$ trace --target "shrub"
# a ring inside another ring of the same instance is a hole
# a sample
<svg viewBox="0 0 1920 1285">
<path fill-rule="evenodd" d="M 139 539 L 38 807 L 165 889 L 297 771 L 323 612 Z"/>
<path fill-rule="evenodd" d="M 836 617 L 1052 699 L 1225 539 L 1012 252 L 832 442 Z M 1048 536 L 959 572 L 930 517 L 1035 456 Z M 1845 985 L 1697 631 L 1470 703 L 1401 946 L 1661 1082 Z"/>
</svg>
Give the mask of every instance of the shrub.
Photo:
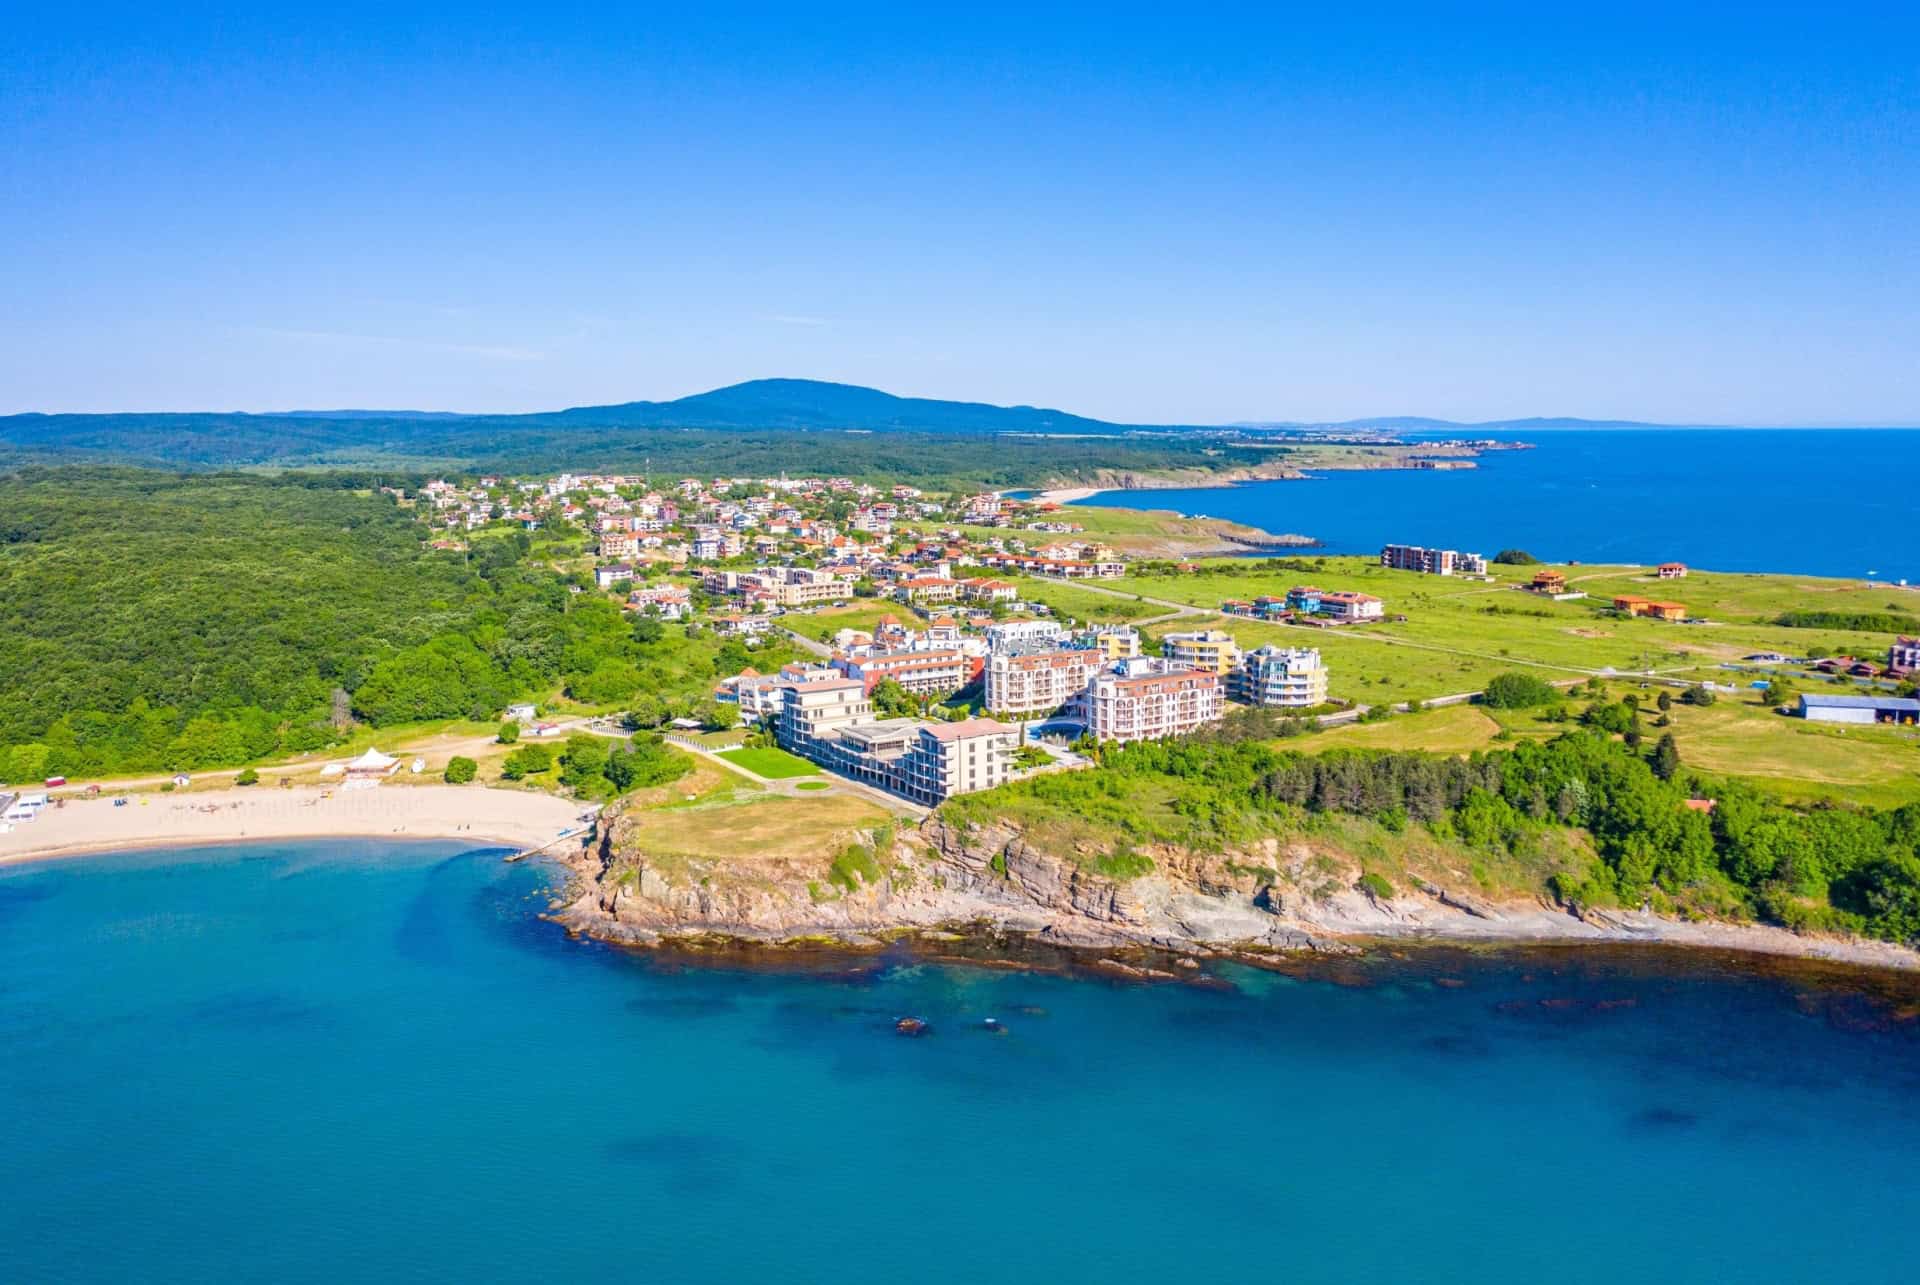
<svg viewBox="0 0 1920 1285">
<path fill-rule="evenodd" d="M 1522 549 L 1509 548 L 1502 550 L 1493 557 L 1492 562 L 1497 564 L 1508 565 L 1539 565 L 1540 559 Z"/>
<path fill-rule="evenodd" d="M 1091 863 L 1091 867 L 1096 873 L 1118 882 L 1123 882 L 1148 875 L 1154 868 L 1154 863 L 1150 858 L 1133 850 L 1130 846 L 1123 846 L 1110 852 L 1102 854 Z"/>
<path fill-rule="evenodd" d="M 463 784 L 471 782 L 476 778 L 478 765 L 474 759 L 463 756 L 453 756 L 444 768 L 443 779 L 450 784 Z"/>
<path fill-rule="evenodd" d="M 1356 884 L 1357 888 L 1381 900 L 1388 900 L 1394 897 L 1395 889 L 1391 882 L 1384 876 L 1376 872 L 1369 872 L 1362 875 Z"/>
<path fill-rule="evenodd" d="M 251 786 L 257 784 L 261 778 L 257 770 L 251 767 L 247 767 L 237 774 L 235 781 L 237 786 Z"/>
<path fill-rule="evenodd" d="M 520 733 L 519 723 L 512 721 L 503 721 L 498 728 L 497 741 L 501 744 L 513 744 L 518 741 Z"/>
</svg>

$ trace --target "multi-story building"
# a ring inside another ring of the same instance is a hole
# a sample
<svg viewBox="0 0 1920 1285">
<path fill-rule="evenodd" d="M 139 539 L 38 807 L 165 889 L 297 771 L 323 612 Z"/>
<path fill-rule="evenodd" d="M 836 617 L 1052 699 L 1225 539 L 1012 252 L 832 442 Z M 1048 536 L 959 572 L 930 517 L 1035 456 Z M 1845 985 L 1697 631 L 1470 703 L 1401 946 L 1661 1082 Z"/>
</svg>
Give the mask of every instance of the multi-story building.
<svg viewBox="0 0 1920 1285">
<path fill-rule="evenodd" d="M 1242 703 L 1259 707 L 1306 708 L 1325 704 L 1328 692 L 1328 674 L 1317 649 L 1280 648 L 1268 644 L 1244 654 L 1239 667 L 1227 678 L 1227 696 Z"/>
<path fill-rule="evenodd" d="M 756 574 L 752 579 L 765 591 L 771 601 L 782 607 L 792 607 L 844 601 L 853 597 L 854 584 L 827 572 L 811 568 L 777 567 Z"/>
<path fill-rule="evenodd" d="M 1015 654 L 997 653 L 988 657 L 985 674 L 985 708 L 992 713 L 1048 716 L 1082 696 L 1092 675 L 1104 662 L 1100 652 L 1089 650 L 1049 650 Z"/>
<path fill-rule="evenodd" d="M 1389 544 L 1382 548 L 1380 560 L 1382 566 L 1426 574 L 1451 575 L 1455 573 L 1481 575 L 1486 574 L 1486 560 L 1478 553 L 1460 553 L 1453 550 L 1427 548 L 1420 546 Z"/>
<path fill-rule="evenodd" d="M 1012 620 L 996 622 L 985 627 L 984 631 L 990 652 L 994 654 L 1009 654 L 1032 648 L 1056 645 L 1065 631 L 1056 622 L 1040 620 Z"/>
<path fill-rule="evenodd" d="M 607 530 L 600 534 L 598 544 L 600 556 L 606 558 L 627 559 L 637 556 L 641 547 L 639 533 L 623 530 Z"/>
<path fill-rule="evenodd" d="M 1221 717 L 1223 711 L 1220 675 L 1210 670 L 1192 668 L 1177 661 L 1152 658 L 1138 658 L 1116 662 L 1094 673 L 1079 704 L 1089 732 L 1101 741 L 1129 741 L 1187 734 Z"/>
<path fill-rule="evenodd" d="M 1897 636 L 1894 642 L 1889 648 L 1887 667 L 1891 675 L 1903 677 L 1916 670 L 1920 670 L 1920 637 Z"/>
<path fill-rule="evenodd" d="M 669 620 L 679 620 L 690 611 L 691 596 L 688 590 L 682 586 L 669 584 L 639 588 L 630 592 L 628 599 L 628 609 L 644 612 Z"/>
<path fill-rule="evenodd" d="M 1138 656 L 1141 652 L 1140 636 L 1133 627 L 1126 625 L 1096 626 L 1082 632 L 1077 639 L 1107 661 L 1126 659 Z"/>
<path fill-rule="evenodd" d="M 975 660 L 957 649 L 929 649 L 923 650 L 874 651 L 858 657 L 836 656 L 831 663 L 834 669 L 849 678 L 859 679 L 869 695 L 881 682 L 891 679 L 912 694 L 919 696 L 945 696 L 966 685 L 973 675 Z"/>
<path fill-rule="evenodd" d="M 1203 631 L 1167 634 L 1162 641 L 1162 655 L 1167 659 L 1222 675 L 1232 670 L 1238 662 L 1239 651 L 1233 635 L 1221 630 Z"/>
<path fill-rule="evenodd" d="M 1321 594 L 1319 614 L 1340 623 L 1360 623 L 1384 619 L 1384 602 L 1377 597 L 1363 593 L 1348 591 L 1328 591 Z"/>
<path fill-rule="evenodd" d="M 788 687 L 798 682 L 837 680 L 842 676 L 828 667 L 795 663 L 786 666 L 776 675 L 760 675 L 750 670 L 722 682 L 714 692 L 718 701 L 737 703 L 742 724 L 755 724 L 764 721 L 778 721 Z"/>
<path fill-rule="evenodd" d="M 813 678 L 790 681 L 785 685 L 776 726 L 776 737 L 783 748 L 815 761 L 825 761 L 826 745 L 842 728 L 872 720 L 872 704 L 867 698 L 865 684 L 855 678 Z"/>
<path fill-rule="evenodd" d="M 913 719 L 875 720 L 862 683 L 855 679 L 798 680 L 785 685 L 775 733 L 782 746 L 831 770 L 925 804 L 935 805 L 954 794 L 996 787 L 1010 778 L 1017 729 L 985 718 L 945 724 Z"/>
<path fill-rule="evenodd" d="M 597 568 L 595 572 L 596 584 L 602 589 L 610 588 L 617 584 L 629 582 L 634 578 L 634 568 L 628 563 L 616 563 Z"/>
</svg>

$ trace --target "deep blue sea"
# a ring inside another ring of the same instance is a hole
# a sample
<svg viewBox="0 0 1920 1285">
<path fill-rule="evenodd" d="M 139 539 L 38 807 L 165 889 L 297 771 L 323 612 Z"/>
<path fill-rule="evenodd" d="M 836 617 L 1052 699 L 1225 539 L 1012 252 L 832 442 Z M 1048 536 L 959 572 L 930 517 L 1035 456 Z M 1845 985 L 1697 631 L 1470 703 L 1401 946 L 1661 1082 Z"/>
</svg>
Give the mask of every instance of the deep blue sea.
<svg viewBox="0 0 1920 1285">
<path fill-rule="evenodd" d="M 1920 451 L 1920 430 L 1675 429 L 1667 430 L 1566 430 L 1476 435 L 1535 443 L 1535 450 L 1486 452 L 1472 471 L 1327 472 L 1308 480 L 1256 483 L 1227 488 L 1102 493 L 1088 503 L 1198 513 L 1317 538 L 1335 553 L 1376 553 L 1384 542 L 1420 544 L 1493 554 L 1503 548 L 1521 548 L 1549 561 L 1653 563 L 1670 559 L 1721 571 L 1773 571 L 1920 581 L 1920 542 L 1913 538 L 1920 508 L 1911 479 Z"/>
<path fill-rule="evenodd" d="M 1229 969 L 1219 991 L 880 960 L 809 976 L 686 968 L 570 939 L 537 918 L 549 872 L 444 844 L 329 842 L 123 855 L 0 870 L 0 1270 L 4 1280 L 630 1279 L 679 1282 L 1316 1281 L 1890 1281 L 1911 1279 L 1920 1174 L 1920 1034 L 1875 999 L 1680 963 L 1586 957 L 1383 960 L 1312 979 Z M 893 1035 L 890 1019 L 910 1012 L 934 1025 L 919 1041 Z"/>
</svg>

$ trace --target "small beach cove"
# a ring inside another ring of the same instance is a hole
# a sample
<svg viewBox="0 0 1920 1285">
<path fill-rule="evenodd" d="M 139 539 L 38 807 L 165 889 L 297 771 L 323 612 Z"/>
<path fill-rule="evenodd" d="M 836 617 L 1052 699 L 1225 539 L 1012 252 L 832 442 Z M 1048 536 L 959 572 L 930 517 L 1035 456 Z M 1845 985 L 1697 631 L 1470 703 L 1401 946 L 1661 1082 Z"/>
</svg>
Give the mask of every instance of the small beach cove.
<svg viewBox="0 0 1920 1285">
<path fill-rule="evenodd" d="M 545 847 L 566 832 L 582 830 L 589 806 L 542 792 L 419 784 L 389 784 L 367 789 L 257 786 L 169 793 L 141 792 L 118 796 L 63 796 L 33 819 L 0 834 L 0 865 L 142 848 L 299 839 L 351 838 L 460 839 L 523 850 Z"/>
</svg>

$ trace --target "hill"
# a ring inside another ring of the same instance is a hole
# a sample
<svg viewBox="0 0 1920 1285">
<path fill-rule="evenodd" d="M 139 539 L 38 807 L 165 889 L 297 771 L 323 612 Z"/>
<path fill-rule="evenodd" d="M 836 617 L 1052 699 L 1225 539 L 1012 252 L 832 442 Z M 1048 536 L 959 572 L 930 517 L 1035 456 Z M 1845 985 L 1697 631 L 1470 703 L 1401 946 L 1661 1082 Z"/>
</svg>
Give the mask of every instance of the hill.
<svg viewBox="0 0 1920 1285">
<path fill-rule="evenodd" d="M 1200 475 L 1272 461 L 1272 452 L 1210 448 L 1201 438 L 1165 430 L 1155 434 L 1049 409 L 897 397 L 874 389 L 808 380 L 758 380 L 666 402 L 637 402 L 519 415 L 467 415 L 414 411 L 296 411 L 271 414 L 213 413 L 35 414 L 0 417 L 0 464 L 106 461 L 195 470 L 253 466 L 408 470 L 605 468 L 626 471 L 771 473 L 790 468 L 917 481 L 1012 486 L 1172 470 Z M 982 437 L 998 437 L 994 450 L 981 450 Z"/>
</svg>

